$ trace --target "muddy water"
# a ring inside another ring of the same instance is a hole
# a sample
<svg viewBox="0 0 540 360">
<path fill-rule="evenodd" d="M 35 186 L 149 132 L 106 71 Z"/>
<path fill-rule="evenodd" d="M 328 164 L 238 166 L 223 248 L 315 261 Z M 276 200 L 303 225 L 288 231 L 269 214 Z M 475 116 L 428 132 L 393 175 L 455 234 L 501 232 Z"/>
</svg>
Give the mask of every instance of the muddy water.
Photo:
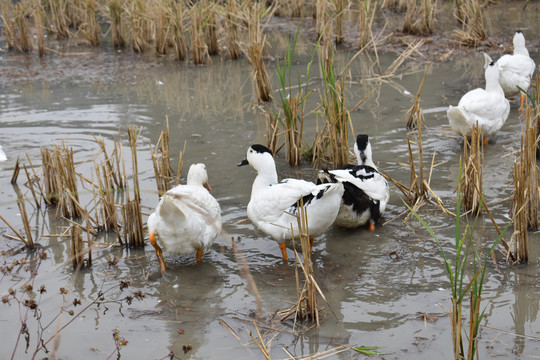
<svg viewBox="0 0 540 360">
<path fill-rule="evenodd" d="M 9 183 L 16 158 L 29 156 L 36 168 L 40 163 L 40 147 L 64 144 L 73 148 L 78 171 L 89 177 L 98 148 L 93 136 L 102 137 L 110 148 L 120 129 L 127 154 L 126 129 L 131 123 L 141 128 L 137 147 L 143 210 L 149 214 L 158 201 L 148 143 L 156 143 L 168 117 L 173 164 L 186 143 L 184 170 L 193 162 L 206 162 L 213 193 L 222 206 L 224 232 L 198 265 L 193 256 L 164 255 L 170 271 L 162 277 L 152 248 L 132 250 L 104 245 L 93 253 L 93 267 L 74 275 L 69 259 L 69 242 L 63 238 L 42 236 L 62 233 L 65 224 L 55 219 L 54 210 L 29 208 L 31 228 L 48 257 L 40 262 L 33 288 L 45 285 L 47 292 L 38 296 L 45 341 L 74 316 L 59 313 L 63 302 L 77 313 L 104 291 L 107 300 L 118 300 L 141 290 L 145 297 L 130 304 L 113 302 L 106 307 L 89 307 L 61 332 L 56 353 L 62 358 L 102 359 L 114 352 L 113 329 L 130 342 L 120 352 L 126 358 L 164 358 L 172 351 L 180 358 L 202 359 L 229 358 L 246 359 L 261 358 L 260 352 L 250 340 L 251 322 L 257 311 L 256 295 L 250 288 L 233 251 L 231 239 L 245 259 L 262 301 L 262 324 L 274 329 L 263 333 L 273 358 L 287 358 L 287 352 L 299 356 L 325 351 L 342 344 L 376 346 L 391 359 L 415 359 L 452 358 L 450 324 L 442 306 L 451 307 L 449 289 L 438 248 L 418 222 L 395 218 L 405 210 L 400 191 L 393 186 L 387 212 L 376 232 L 332 228 L 314 242 L 315 274 L 328 302 L 320 301 L 323 308 L 321 327 L 270 320 L 274 311 L 288 308 L 296 297 L 294 265 L 283 263 L 276 243 L 244 221 L 254 170 L 235 167 L 252 143 L 265 143 L 265 119 L 255 108 L 248 62 L 215 59 L 211 66 L 197 67 L 128 54 L 98 51 L 62 57 L 54 55 L 41 62 L 35 57 L 3 53 L 1 61 L 14 71 L 2 78 L 0 98 L 0 141 L 9 160 L 0 164 L 0 214 L 21 230 L 15 190 Z M 540 352 L 539 285 L 539 235 L 530 233 L 530 264 L 513 266 L 489 263 L 483 303 L 487 306 L 479 347 L 481 357 L 530 358 Z M 382 82 L 370 79 L 370 59 L 361 57 L 351 64 L 346 96 L 351 107 L 376 86 L 380 87 L 351 114 L 354 131 L 370 134 L 375 162 L 398 181 L 409 185 L 408 158 L 404 114 L 411 105 L 426 66 L 413 62 L 400 69 L 402 76 Z M 484 84 L 481 54 L 431 66 L 422 97 L 427 127 L 423 139 L 425 160 L 428 164 L 435 153 L 431 186 L 449 210 L 453 210 L 462 143 L 449 130 L 444 108 L 457 102 L 465 91 Z M 514 106 L 506 124 L 487 146 L 485 154 L 484 187 L 491 210 L 500 228 L 509 223 L 513 152 L 519 148 L 522 119 Z M 0 311 L 1 358 L 11 357 L 25 310 L 13 300 Z M 433 205 L 425 205 L 420 212 L 451 255 L 455 220 Z M 23 265 L 16 265 L 12 273 L 0 279 L 0 295 L 5 296 L 11 287 L 21 295 L 30 276 Z M 488 217 L 480 217 L 474 237 L 480 247 L 491 244 L 497 235 Z M 276 157 L 280 177 L 293 176 L 314 179 L 315 170 L 306 165 L 298 169 L 288 168 L 282 152 Z M 0 262 L 10 264 L 16 259 L 31 259 L 35 254 L 26 251 L 10 253 L 21 245 L 6 238 L 0 242 L 0 249 L 8 252 Z M 304 73 L 312 51 L 309 44 L 300 43 L 294 72 Z M 304 142 L 311 143 L 316 124 L 314 114 L 307 117 Z M 35 346 L 38 322 L 29 315 L 30 353 Z M 277 36 L 271 39 L 275 53 L 286 46 L 287 37 Z M 316 65 L 312 66 L 311 89 L 321 86 Z M 313 110 L 320 98 L 316 92 L 308 99 L 308 109 Z M 96 240 L 104 244 L 115 244 L 115 236 L 103 235 Z M 120 280 L 131 281 L 131 287 L 120 292 L 116 286 Z M 352 54 L 339 54 L 337 62 L 342 68 Z M 92 197 L 88 189 L 81 188 L 82 201 L 89 203 Z M 350 359 L 355 354 L 349 350 L 332 358 Z M 384 55 L 380 63 L 384 70 L 394 59 Z M 23 346 L 19 346 L 15 358 L 25 358 Z M 225 323 L 239 336 L 239 341 L 224 327 Z M 65 297 L 59 293 L 60 286 L 70 290 Z M 183 346 L 189 344 L 193 349 L 184 355 Z M 2 222 L 0 232 L 12 233 Z M 80 299 L 83 305 L 72 307 L 74 299 Z M 275 81 L 275 64 L 268 65 Z M 18 184 L 26 192 L 23 175 Z M 540 63 L 537 49 L 531 55 Z M 107 262 L 117 256 L 116 266 Z"/>
</svg>

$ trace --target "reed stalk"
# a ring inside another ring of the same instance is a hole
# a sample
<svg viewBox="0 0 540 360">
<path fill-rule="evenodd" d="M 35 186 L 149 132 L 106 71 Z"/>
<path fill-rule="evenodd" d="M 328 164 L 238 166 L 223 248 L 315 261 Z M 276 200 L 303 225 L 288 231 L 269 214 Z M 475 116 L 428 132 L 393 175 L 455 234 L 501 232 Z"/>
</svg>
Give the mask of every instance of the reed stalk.
<svg viewBox="0 0 540 360">
<path fill-rule="evenodd" d="M 225 25 L 224 27 L 225 31 L 225 38 L 227 54 L 230 59 L 236 59 L 240 58 L 241 54 L 241 49 L 239 44 L 238 37 L 239 26 L 237 16 L 238 9 L 238 5 L 237 0 L 232 0 L 227 2 L 226 6 Z"/>
<path fill-rule="evenodd" d="M 432 34 L 435 21 L 435 13 L 437 4 L 437 0 L 408 0 L 402 31 L 405 33 L 420 35 L 427 35 Z"/>
<path fill-rule="evenodd" d="M 279 113 L 273 112 L 265 112 L 266 122 L 266 131 L 267 147 L 271 150 L 272 154 L 276 154 L 278 149 L 280 131 L 279 133 L 279 126 L 280 118 Z"/>
<path fill-rule="evenodd" d="M 305 0 L 294 0 L 289 2 L 289 4 L 290 16 L 294 18 L 298 18 L 302 16 L 302 10 L 304 6 L 305 2 Z"/>
<path fill-rule="evenodd" d="M 219 55 L 218 32 L 218 24 L 215 5 L 211 5 L 208 0 L 205 0 L 205 20 L 204 27 L 205 37 L 205 41 L 207 45 L 209 55 Z"/>
<path fill-rule="evenodd" d="M 97 192 L 99 200 L 99 213 L 101 216 L 102 221 L 100 226 L 106 231 L 118 231 L 118 226 L 117 211 L 114 199 L 114 185 L 111 177 L 108 173 L 107 166 L 104 164 L 98 165 L 96 162 L 95 166 L 95 170 L 97 177 Z M 99 223 L 99 216 L 95 216 L 98 220 Z"/>
<path fill-rule="evenodd" d="M 315 0 L 315 5 L 316 17 L 315 19 L 316 23 L 315 27 L 317 38 L 322 38 L 326 30 L 328 34 L 332 34 L 333 30 L 331 30 L 332 26 L 332 22 L 330 19 L 329 13 L 332 7 L 332 3 L 328 0 Z"/>
<path fill-rule="evenodd" d="M 182 1 L 172 4 L 171 14 L 170 17 L 173 28 L 173 44 L 175 52 L 176 59 L 181 61 L 187 58 L 188 49 L 188 45 L 185 33 L 184 21 L 185 15 L 185 11 L 184 6 Z"/>
<path fill-rule="evenodd" d="M 317 300 L 317 285 L 315 281 L 313 264 L 312 259 L 312 245 L 308 231 L 307 214 L 307 210 L 303 205 L 301 201 L 298 207 L 297 219 L 299 236 L 302 254 L 302 259 L 301 261 L 295 248 L 295 269 L 298 270 L 298 263 L 303 271 L 304 279 L 304 284 L 301 290 L 297 285 L 298 301 L 296 318 L 314 321 L 319 327 L 319 312 Z M 296 271 L 297 284 L 299 284 L 298 271 Z"/>
<path fill-rule="evenodd" d="M 377 2 L 372 2 L 372 0 L 367 0 L 360 3 L 359 20 L 359 29 L 360 35 L 358 44 L 358 48 L 362 49 L 367 46 L 372 39 L 372 27 L 375 15 L 376 14 Z"/>
<path fill-rule="evenodd" d="M 67 0 L 51 0 L 47 3 L 50 8 L 53 28 L 58 38 L 65 38 L 69 37 L 70 33 L 69 28 L 70 24 L 70 20 L 67 16 L 68 10 L 68 5 Z"/>
<path fill-rule="evenodd" d="M 298 211 L 296 215 L 298 227 L 298 234 L 294 234 L 293 228 L 291 223 L 291 230 L 293 234 L 293 244 L 295 256 L 295 274 L 297 293 L 297 302 L 290 308 L 280 312 L 280 321 L 284 321 L 294 314 L 294 324 L 298 320 L 310 321 L 314 322 L 317 327 L 320 323 L 320 319 L 318 303 L 318 296 L 327 301 L 315 279 L 312 257 L 312 251 L 313 239 L 309 237 L 307 218 L 307 211 L 301 199 L 297 204 Z M 295 239 L 299 239 L 302 255 L 301 260 L 296 248 Z M 302 286 L 301 284 L 299 267 L 301 269 L 304 280 Z"/>
<path fill-rule="evenodd" d="M 172 32 L 170 19 L 168 15 L 169 7 L 168 9 L 168 4 L 158 1 L 154 2 L 152 14 L 152 19 L 151 23 L 153 28 L 154 38 L 154 51 L 156 55 L 163 55 L 168 54 L 169 46 L 172 42 L 171 38 L 173 33 Z"/>
<path fill-rule="evenodd" d="M 133 185 L 134 197 L 136 202 L 140 202 L 140 190 L 138 174 L 138 167 L 137 148 L 137 144 L 138 136 L 137 131 L 134 125 L 130 125 L 132 126 L 128 126 L 128 139 L 130 146 L 132 162 L 133 180 Z"/>
<path fill-rule="evenodd" d="M 68 149 L 64 146 L 61 148 L 55 146 L 56 168 L 61 177 L 62 188 L 61 197 L 64 201 L 66 205 L 63 212 L 65 217 L 80 218 L 83 212 L 83 209 L 79 202 L 79 198 L 73 153 L 73 149 Z"/>
<path fill-rule="evenodd" d="M 165 194 L 171 187 L 171 176 L 173 172 L 170 162 L 169 137 L 169 132 L 168 117 L 166 123 L 167 124 L 166 131 L 161 133 L 157 143 L 155 149 L 152 149 L 152 145 L 150 143 L 150 150 L 152 157 L 157 188 L 159 197 Z"/>
<path fill-rule="evenodd" d="M 336 40 L 335 38 L 336 45 L 338 45 L 342 44 L 344 40 L 343 29 L 343 18 L 345 14 L 345 0 L 335 0 L 336 14 L 336 22 L 335 20 L 336 26 L 336 31 L 335 29 L 336 36 Z"/>
<path fill-rule="evenodd" d="M 285 142 L 287 153 L 287 161 L 292 166 L 299 166 L 302 160 L 302 144 L 304 117 L 304 113 L 306 100 L 311 93 L 308 88 L 310 69 L 313 60 L 313 56 L 308 65 L 306 79 L 303 86 L 299 74 L 297 74 L 298 85 L 296 88 L 298 92 L 293 93 L 292 81 L 294 81 L 291 74 L 293 61 L 300 28 L 298 28 L 293 44 L 288 46 L 287 52 L 282 67 L 278 62 L 276 66 L 278 77 L 280 82 L 279 95 L 280 104 L 284 115 L 284 119 L 278 118 L 284 128 Z M 273 131 L 276 131 L 274 127 Z"/>
<path fill-rule="evenodd" d="M 148 6 L 146 2 L 142 0 L 135 0 L 128 3 L 129 9 L 129 15 L 130 23 L 129 21 L 131 36 L 131 46 L 133 51 L 142 53 L 150 47 L 151 31 L 150 22 L 148 18 L 149 12 Z"/>
<path fill-rule="evenodd" d="M 82 267 L 84 264 L 84 254 L 83 243 L 82 239 L 81 232 L 79 225 L 71 225 L 71 255 L 73 267 L 74 269 Z"/>
<path fill-rule="evenodd" d="M 11 0 L 2 0 L 0 3 L 0 17 L 3 23 L 3 27 L 2 28 L 7 46 L 9 50 L 13 49 L 15 45 L 15 25 L 13 21 L 13 6 Z"/>
<path fill-rule="evenodd" d="M 514 193 L 512 209 L 514 222 L 514 232 L 512 236 L 512 245 L 513 255 L 516 260 L 522 263 L 527 263 L 529 257 L 528 234 L 528 230 L 538 228 L 538 207 L 539 201 L 538 178 L 538 174 L 536 158 L 536 146 L 537 140 L 535 128 L 536 124 L 532 115 L 532 109 L 529 105 L 526 110 L 526 119 L 525 130 L 521 137 L 521 146 L 519 160 L 514 163 Z"/>
<path fill-rule="evenodd" d="M 111 35 L 113 46 L 116 48 L 124 48 L 127 42 L 126 40 L 127 36 L 126 33 L 124 16 L 125 10 L 124 8 L 126 0 L 109 0 L 108 4 L 109 14 L 111 21 Z"/>
<path fill-rule="evenodd" d="M 25 230 L 26 237 L 21 239 L 25 244 L 28 249 L 34 249 L 35 244 L 34 243 L 30 226 L 28 216 L 26 209 L 26 203 L 24 198 L 19 188 L 16 185 L 15 188 L 17 195 L 17 203 L 22 222 Z"/>
<path fill-rule="evenodd" d="M 194 64 L 199 65 L 206 64 L 209 55 L 208 48 L 204 40 L 203 25 L 203 18 L 202 11 L 201 7 L 195 4 L 191 7 L 190 11 L 191 25 L 191 51 L 192 59 Z"/>
<path fill-rule="evenodd" d="M 29 52 L 32 48 L 30 37 L 30 25 L 29 18 L 31 14 L 30 3 L 26 1 L 21 1 L 23 2 L 18 3 L 13 6 L 13 12 L 15 28 L 16 28 L 14 45 L 16 49 L 22 52 Z"/>
<path fill-rule="evenodd" d="M 30 189 L 37 209 L 41 208 L 41 204 L 39 199 L 34 188 L 34 182 L 39 183 L 39 179 L 35 176 L 31 176 L 26 166 L 24 164 L 24 168 L 27 178 L 26 186 Z M 17 159 L 17 162 L 16 167 L 20 166 L 19 165 L 19 159 Z M 13 186 L 14 185 L 16 184 L 12 182 Z"/>
<path fill-rule="evenodd" d="M 465 46 L 475 47 L 481 44 L 487 37 L 487 31 L 483 15 L 483 11 L 479 0 L 463 0 L 456 3 L 457 9 L 456 14 L 457 20 L 462 23 L 462 28 L 454 30 L 454 35 L 459 43 Z"/>
<path fill-rule="evenodd" d="M 33 11 L 32 15 L 33 15 L 35 29 L 36 35 L 36 40 L 38 49 L 38 53 L 39 57 L 43 57 L 45 54 L 45 36 L 44 17 L 45 15 L 42 7 L 40 3 L 36 0 Z"/>
<path fill-rule="evenodd" d="M 13 186 L 14 185 L 17 183 L 18 176 L 20 172 L 20 161 L 18 157 L 17 159 L 12 176 L 10 182 Z"/>
<path fill-rule="evenodd" d="M 473 246 L 473 235 L 478 217 L 476 217 L 472 225 L 467 224 L 462 230 L 461 217 L 461 189 L 458 189 L 458 195 L 456 205 L 455 227 L 454 258 L 450 258 L 434 232 L 415 210 L 406 204 L 409 209 L 425 228 L 436 242 L 443 260 L 446 273 L 450 283 L 452 309 L 447 312 L 450 318 L 454 360 L 461 360 L 465 359 L 472 360 L 477 357 L 477 343 L 480 322 L 485 317 L 485 309 L 480 312 L 481 298 L 485 278 L 487 262 L 506 229 L 497 238 L 487 250 L 485 255 L 480 255 Z M 466 328 L 463 319 L 462 304 L 468 294 L 470 301 L 469 334 L 463 337 Z M 467 274 L 470 262 L 468 257 L 472 254 L 473 272 Z M 461 165 L 459 177 L 461 178 Z M 469 342 L 468 347 L 465 341 Z"/>
<path fill-rule="evenodd" d="M 106 148 L 105 143 L 103 139 L 94 137 L 101 150 L 101 152 L 103 155 L 105 170 L 103 174 L 107 177 L 107 182 L 111 184 L 111 188 L 115 185 L 117 189 L 126 189 L 127 183 L 125 171 L 121 165 L 123 164 L 123 156 L 121 150 L 121 144 L 120 146 L 115 138 L 114 141 L 114 148 L 113 152 L 111 156 L 108 155 Z"/>
<path fill-rule="evenodd" d="M 462 176 L 460 180 L 461 196 L 464 209 L 475 214 L 480 214 L 483 208 L 482 204 L 483 190 L 482 184 L 483 180 L 483 134 L 477 123 L 472 129 L 470 139 L 470 143 L 466 135 L 464 138 L 463 154 L 464 158 Z"/>
<path fill-rule="evenodd" d="M 96 10 L 96 0 L 84 0 L 82 4 L 82 10 L 84 13 L 84 22 L 79 26 L 79 30 L 83 35 L 86 40 L 93 46 L 98 46 L 100 43 L 99 35 L 100 29 L 97 19 Z"/>
<path fill-rule="evenodd" d="M 350 113 L 346 103 L 344 79 L 337 79 L 335 73 L 333 64 L 322 66 L 324 91 L 321 95 L 322 108 L 325 120 L 325 126 L 326 132 L 324 136 L 326 139 L 322 142 L 326 148 L 326 160 L 330 163 L 331 167 L 336 168 L 348 163 L 349 154 L 348 131 L 349 123 L 352 128 Z M 314 163 L 320 164 L 323 159 L 314 158 Z M 319 150 L 319 156 L 325 153 Z"/>
<path fill-rule="evenodd" d="M 398 0 L 383 0 L 381 4 L 381 9 L 385 9 L 389 8 L 391 9 L 396 7 L 397 5 Z"/>
<path fill-rule="evenodd" d="M 417 91 L 414 102 L 410 109 L 407 111 L 407 115 L 406 128 L 409 130 L 415 130 L 418 124 L 420 126 L 424 125 L 424 119 L 423 112 L 421 108 L 419 103 L 420 99 L 428 72 L 429 72 L 430 68 L 428 65 L 424 71 L 424 75 Z"/>
<path fill-rule="evenodd" d="M 51 152 L 48 148 L 41 148 L 41 157 L 42 161 L 44 189 L 45 189 L 44 198 L 45 203 L 49 206 L 55 206 L 59 201 L 59 194 L 61 189 L 58 183 L 57 179 L 54 165 Z"/>
<path fill-rule="evenodd" d="M 258 102 L 259 101 L 265 102 L 270 100 L 271 86 L 270 80 L 266 68 L 263 55 L 266 44 L 266 37 L 263 33 L 260 22 L 260 16 L 263 12 L 262 6 L 258 5 L 253 7 L 250 16 L 248 28 L 249 28 L 249 42 L 247 55 L 248 59 L 252 66 L 252 76 L 257 95 Z"/>
<path fill-rule="evenodd" d="M 72 149 L 67 149 L 64 144 L 62 148 L 54 146 L 52 154 L 47 148 L 41 150 L 42 155 L 43 177 L 45 192 L 45 202 L 50 206 L 57 206 L 57 217 L 61 213 L 66 217 L 79 218 L 83 212 L 83 209 L 79 202 L 75 168 Z"/>
<path fill-rule="evenodd" d="M 123 216 L 124 244 L 131 248 L 135 248 L 144 247 L 144 235 L 142 215 L 139 201 L 135 200 L 129 200 L 122 206 Z"/>
</svg>

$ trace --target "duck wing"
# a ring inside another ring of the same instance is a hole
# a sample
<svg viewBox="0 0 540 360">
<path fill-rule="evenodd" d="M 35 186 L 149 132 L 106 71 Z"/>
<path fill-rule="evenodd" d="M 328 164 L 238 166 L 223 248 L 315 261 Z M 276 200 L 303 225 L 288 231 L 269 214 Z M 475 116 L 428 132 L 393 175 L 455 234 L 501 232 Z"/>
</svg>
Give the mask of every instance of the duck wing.
<svg viewBox="0 0 540 360">
<path fill-rule="evenodd" d="M 364 165 L 348 165 L 329 171 L 338 181 L 350 183 L 368 195 L 371 199 L 382 201 L 387 201 L 389 194 L 389 186 L 386 180 L 377 170 L 370 166 Z M 346 186 L 346 189 L 351 188 Z"/>
</svg>

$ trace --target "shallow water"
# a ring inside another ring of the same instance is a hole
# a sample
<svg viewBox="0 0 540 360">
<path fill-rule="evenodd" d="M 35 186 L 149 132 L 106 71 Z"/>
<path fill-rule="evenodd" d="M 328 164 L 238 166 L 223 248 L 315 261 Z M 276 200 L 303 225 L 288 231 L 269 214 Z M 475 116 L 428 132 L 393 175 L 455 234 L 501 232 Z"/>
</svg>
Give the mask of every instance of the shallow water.
<svg viewBox="0 0 540 360">
<path fill-rule="evenodd" d="M 273 358 L 288 358 L 285 350 L 298 357 L 344 345 L 379 346 L 386 359 L 452 359 L 450 324 L 443 308 L 451 308 L 449 286 L 437 246 L 418 221 L 403 222 L 403 217 L 390 221 L 405 210 L 401 193 L 394 185 L 383 223 L 374 233 L 361 229 L 353 231 L 333 228 L 316 240 L 314 248 L 315 275 L 328 301 L 319 300 L 324 309 L 319 329 L 270 319 L 273 312 L 288 308 L 296 298 L 294 266 L 282 262 L 278 245 L 244 220 L 254 172 L 251 168 L 236 168 L 251 143 L 265 143 L 265 118 L 255 107 L 248 61 L 231 61 L 215 58 L 212 65 L 200 67 L 129 54 L 87 50 L 85 54 L 49 56 L 41 61 L 34 56 L 1 53 L 0 60 L 11 75 L 0 78 L 0 141 L 9 160 L 0 164 L 0 214 L 22 231 L 15 190 L 9 183 L 17 156 L 28 165 L 27 155 L 36 169 L 40 164 L 40 148 L 64 143 L 73 149 L 78 172 L 90 176 L 98 146 L 93 136 L 103 137 L 109 148 L 120 129 L 127 154 L 126 126 L 139 126 L 138 161 L 143 211 L 150 214 L 158 200 L 148 142 L 155 144 L 168 119 L 174 165 L 186 142 L 184 170 L 193 162 L 206 163 L 213 194 L 221 204 L 224 232 L 198 265 L 194 256 L 164 255 L 170 271 L 161 277 L 153 248 L 134 249 L 106 246 L 93 251 L 93 267 L 74 275 L 69 257 L 69 240 L 42 235 L 60 234 L 66 224 L 55 219 L 54 210 L 31 208 L 32 202 L 27 202 L 32 230 L 48 257 L 41 261 L 33 289 L 45 285 L 47 292 L 41 296 L 42 325 L 49 324 L 42 338 L 47 339 L 62 325 L 74 317 L 66 313 L 55 319 L 62 305 L 81 299 L 82 306 L 68 306 L 76 313 L 97 297 L 98 291 L 114 287 L 121 280 L 132 282 L 122 293 L 116 287 L 104 296 L 115 301 L 140 290 L 146 295 L 142 300 L 134 299 L 132 305 L 115 303 L 82 312 L 61 334 L 56 352 L 60 358 L 105 358 L 114 351 L 113 328 L 130 342 L 120 352 L 126 358 L 164 358 L 172 351 L 181 359 L 235 358 L 249 359 L 262 357 L 249 336 L 258 304 L 232 248 L 231 238 L 246 261 L 261 298 L 263 313 L 258 325 L 270 327 L 263 333 Z M 532 358 L 540 352 L 539 234 L 529 233 L 530 263 L 508 267 L 501 258 L 498 268 L 489 262 L 483 302 L 487 309 L 479 344 L 480 357 Z M 399 71 L 404 75 L 384 82 L 367 81 L 370 61 L 362 56 L 350 66 L 346 96 L 350 107 L 377 85 L 379 89 L 351 113 L 355 133 L 369 133 L 376 163 L 396 180 L 409 184 L 408 156 L 404 118 L 424 73 L 424 63 L 409 62 Z M 451 136 L 444 110 L 466 91 L 483 84 L 483 57 L 479 54 L 447 63 L 432 64 L 421 99 L 427 127 L 423 135 L 424 161 L 428 164 L 436 151 L 431 187 L 452 211 L 463 141 Z M 509 213 L 514 156 L 505 156 L 519 148 L 522 119 L 516 107 L 512 107 L 508 121 L 485 149 L 484 187 L 490 208 L 500 228 L 510 221 Z M 0 358 L 11 357 L 25 309 L 12 300 L 0 306 L 0 336 L 3 340 Z M 454 219 L 433 205 L 425 205 L 419 212 L 440 238 L 445 250 L 453 254 Z M 19 264 L 10 275 L 0 278 L 1 297 L 12 287 L 21 294 L 30 274 Z M 280 177 L 295 176 L 313 179 L 316 171 L 307 164 L 298 169 L 289 168 L 282 152 L 276 156 Z M 474 236 L 480 246 L 489 245 L 497 235 L 488 217 L 481 217 Z M 0 249 L 8 252 L 0 261 L 6 264 L 36 255 L 30 252 L 9 253 L 21 244 L 6 238 L 0 242 Z M 295 70 L 304 74 L 312 49 L 304 41 L 298 46 Z M 306 118 L 304 142 L 311 143 L 315 129 L 315 116 Z M 272 36 L 273 51 L 285 53 L 286 36 Z M 37 321 L 29 319 L 30 355 L 36 344 Z M 97 242 L 113 245 L 117 239 L 111 234 L 98 237 Z M 340 53 L 337 62 L 342 68 L 353 53 Z M 79 186 L 83 203 L 91 201 L 91 192 Z M 316 92 L 309 99 L 308 109 L 314 109 L 320 98 Z M 320 85 L 315 64 L 312 75 L 312 89 Z M 387 55 L 380 59 L 384 70 L 394 59 Z M 332 358 L 351 359 L 355 352 L 347 351 Z M 268 66 L 277 89 L 274 62 Z M 21 174 L 18 184 L 25 193 L 25 174 Z M 540 60 L 538 49 L 530 49 L 537 64 Z M 14 358 L 26 358 L 21 345 Z M 227 324 L 239 335 L 238 341 L 223 324 Z M 62 286 L 70 291 L 64 298 L 58 291 Z M 1 234 L 12 232 L 0 222 Z M 185 354 L 181 347 L 189 344 L 193 349 Z M 118 264 L 110 265 L 107 260 L 117 256 Z M 433 315 L 425 322 L 423 313 Z"/>
</svg>

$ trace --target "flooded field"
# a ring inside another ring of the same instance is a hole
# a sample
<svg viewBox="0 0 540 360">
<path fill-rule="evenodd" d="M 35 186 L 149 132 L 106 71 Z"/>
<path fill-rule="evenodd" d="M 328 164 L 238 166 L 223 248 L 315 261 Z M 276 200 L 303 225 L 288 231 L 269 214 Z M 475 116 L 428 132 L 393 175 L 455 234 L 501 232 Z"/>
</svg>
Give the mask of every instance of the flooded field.
<svg viewBox="0 0 540 360">
<path fill-rule="evenodd" d="M 348 230 L 334 227 L 316 240 L 313 249 L 315 276 L 328 302 L 321 300 L 321 326 L 289 320 L 281 322 L 275 312 L 289 308 L 297 299 L 294 263 L 283 263 L 277 243 L 245 220 L 254 173 L 252 168 L 236 166 L 252 143 L 266 144 L 266 118 L 257 106 L 248 61 L 213 57 L 213 63 L 204 67 L 105 47 L 66 49 L 64 55 L 50 54 L 40 60 L 37 55 L 0 51 L 0 143 L 9 160 L 0 163 L 0 215 L 19 232 L 24 231 L 17 202 L 17 187 L 10 183 L 17 158 L 37 171 L 41 163 L 41 148 L 64 145 L 73 149 L 77 173 L 91 179 L 100 149 L 95 138 L 103 138 L 109 150 L 119 137 L 128 155 L 127 127 L 133 124 L 138 130 L 138 173 L 144 222 L 159 201 L 149 144 L 155 145 L 168 120 L 172 165 L 185 146 L 182 184 L 191 163 L 206 163 L 212 192 L 222 207 L 223 232 L 198 264 L 194 255 L 180 256 L 164 253 L 169 272 L 161 275 L 155 252 L 149 244 L 142 250 L 118 246 L 116 233 L 104 233 L 93 239 L 92 266 L 75 273 L 71 261 L 69 237 L 61 237 L 69 223 L 55 218 L 55 208 L 35 207 L 22 170 L 17 185 L 25 196 L 32 234 L 39 245 L 36 251 L 23 250 L 20 242 L 4 235 L 0 243 L 0 266 L 13 268 L 0 274 L 0 297 L 11 300 L 0 305 L 0 359 L 27 359 L 42 346 L 35 358 L 104 359 L 117 356 L 117 348 L 125 359 L 198 359 L 249 359 L 264 358 L 249 334 L 255 335 L 254 319 L 272 359 L 300 358 L 345 346 L 342 352 L 329 355 L 334 359 L 365 358 L 348 347 L 376 345 L 383 359 L 452 359 L 451 328 L 446 309 L 451 309 L 449 284 L 439 249 L 425 228 L 415 218 L 405 223 L 404 195 L 393 185 L 389 205 L 375 232 L 366 229 Z M 480 358 L 533 359 L 540 353 L 540 234 L 529 232 L 529 264 L 510 266 L 498 252 L 498 266 L 489 260 L 482 303 L 486 308 L 478 346 Z M 374 90 L 351 114 L 354 133 L 369 133 L 375 163 L 395 180 L 408 185 L 410 180 L 405 114 L 413 102 L 427 62 L 408 60 L 391 79 L 370 79 L 373 58 L 362 54 L 350 64 L 346 81 L 347 104 L 353 105 Z M 470 89 L 484 86 L 483 55 L 471 50 L 446 62 L 431 63 L 420 103 L 424 111 L 426 127 L 423 134 L 424 163 L 435 163 L 430 185 L 448 210 L 454 211 L 463 140 L 451 134 L 445 110 Z M 507 122 L 485 148 L 484 181 L 485 198 L 500 229 L 511 223 L 512 172 L 525 118 L 513 103 Z M 538 17 L 515 9 L 504 29 L 496 26 L 507 8 L 491 16 L 493 35 L 509 43 L 514 30 L 523 26 L 531 57 L 540 64 Z M 430 203 L 419 210 L 449 254 L 454 254 L 455 219 Z M 299 168 L 288 167 L 283 150 L 275 156 L 279 176 L 315 180 L 316 172 L 307 161 Z M 476 225 L 474 237 L 479 249 L 490 246 L 498 235 L 489 217 L 482 215 Z M 300 38 L 292 71 L 304 75 L 314 47 L 308 39 Z M 282 58 L 292 36 L 277 31 L 268 33 L 272 56 Z M 317 64 L 313 64 L 307 109 L 314 110 L 321 101 L 317 90 L 322 84 Z M 306 115 L 304 141 L 310 146 L 317 128 L 316 114 Z M 80 180 L 80 202 L 93 212 L 93 192 Z M 342 49 L 336 55 L 336 66 L 343 68 L 356 52 Z M 39 305 L 37 314 L 10 296 L 11 288 L 19 299 L 30 299 Z M 274 90 L 278 87 L 275 60 L 267 63 Z M 379 53 L 381 68 L 386 69 L 397 56 Z M 129 192 L 133 192 L 131 160 L 126 154 Z M 15 235 L 5 222 L 0 222 L 0 234 Z M 502 54 L 495 49 L 486 49 L 495 60 Z M 513 229 L 511 225 L 504 237 L 508 242 Z M 247 284 L 252 277 L 258 294 Z M 30 283 L 34 294 L 25 295 Z M 109 302 L 96 306 L 96 300 Z"/>
</svg>

